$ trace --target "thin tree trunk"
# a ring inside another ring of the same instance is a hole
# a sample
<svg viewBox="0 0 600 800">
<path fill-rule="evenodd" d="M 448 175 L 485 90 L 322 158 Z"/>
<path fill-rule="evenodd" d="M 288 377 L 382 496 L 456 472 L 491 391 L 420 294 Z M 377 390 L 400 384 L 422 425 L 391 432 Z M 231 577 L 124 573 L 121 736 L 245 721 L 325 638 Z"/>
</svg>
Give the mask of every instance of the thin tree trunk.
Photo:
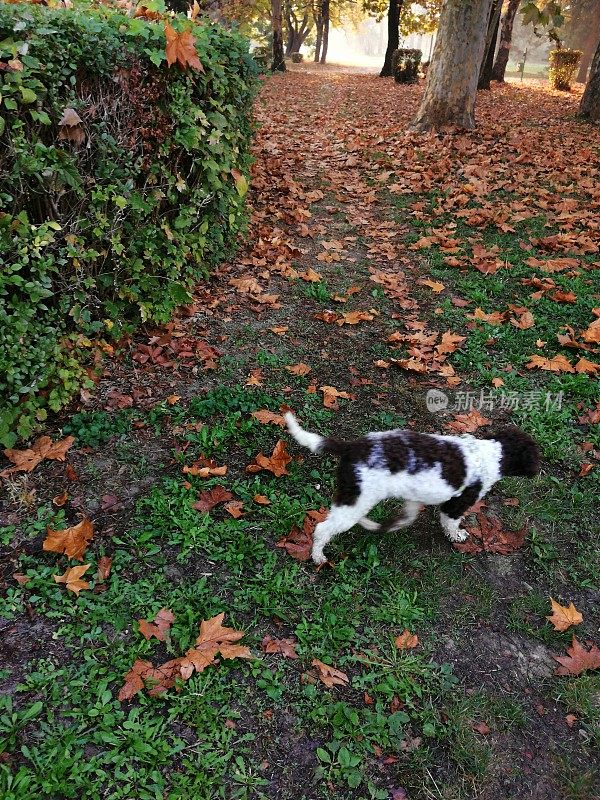
<svg viewBox="0 0 600 800">
<path fill-rule="evenodd" d="M 316 32 L 316 38 L 315 49 L 314 62 L 317 63 L 319 62 L 320 58 L 323 36 L 323 20 L 319 10 L 319 15 L 315 18 Z"/>
<path fill-rule="evenodd" d="M 504 82 L 505 78 L 505 73 L 508 62 L 510 52 L 514 22 L 519 5 L 522 0 L 509 0 L 509 5 L 502 21 L 500 37 L 500 44 L 494 65 L 492 71 L 492 80 L 500 82 Z"/>
<path fill-rule="evenodd" d="M 320 61 L 321 65 L 326 63 L 326 59 L 328 47 L 328 40 L 330 20 L 330 0 L 322 0 L 322 7 L 323 29 Z"/>
<path fill-rule="evenodd" d="M 392 59 L 393 53 L 399 46 L 399 23 L 403 0 L 389 0 L 387 20 L 387 29 L 388 33 L 387 46 L 383 66 L 379 77 L 387 77 L 392 75 Z"/>
<path fill-rule="evenodd" d="M 478 84 L 477 88 L 489 90 L 491 85 L 491 80 L 495 50 L 498 36 L 502 4 L 502 0 L 493 0 L 492 9 L 488 26 L 488 32 L 486 40 L 486 47 L 484 56 L 480 70 Z"/>
<path fill-rule="evenodd" d="M 595 48 L 599 42 L 599 33 L 598 29 L 600 25 L 590 26 L 590 30 L 581 46 L 582 56 L 576 81 L 585 84 L 589 67 L 593 58 Z"/>
<path fill-rule="evenodd" d="M 478 78 L 486 43 L 486 37 L 492 0 L 446 0 L 441 11 L 438 33 L 421 105 L 411 126 L 412 130 L 423 131 L 449 126 L 470 129 L 475 127 L 474 115 Z"/>
<path fill-rule="evenodd" d="M 283 35 L 282 8 L 282 4 L 281 0 L 271 0 L 272 31 L 273 41 L 273 48 L 272 52 L 273 58 L 271 71 L 285 71 L 286 69 L 284 56 Z"/>
<path fill-rule="evenodd" d="M 579 114 L 590 121 L 596 122 L 600 122 L 600 42 L 597 47 L 591 67 L 589 79 L 580 104 Z"/>
</svg>

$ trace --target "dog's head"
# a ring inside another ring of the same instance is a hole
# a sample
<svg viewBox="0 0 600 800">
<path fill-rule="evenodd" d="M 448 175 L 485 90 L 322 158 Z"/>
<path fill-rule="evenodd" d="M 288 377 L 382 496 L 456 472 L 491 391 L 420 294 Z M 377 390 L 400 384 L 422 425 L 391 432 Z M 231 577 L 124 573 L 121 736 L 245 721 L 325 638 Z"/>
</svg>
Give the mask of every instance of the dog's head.
<svg viewBox="0 0 600 800">
<path fill-rule="evenodd" d="M 537 444 L 533 438 L 515 426 L 508 426 L 498 430 L 488 437 L 501 443 L 502 455 L 500 467 L 503 476 L 516 476 L 533 477 L 539 473 L 540 469 L 539 449 Z"/>
</svg>

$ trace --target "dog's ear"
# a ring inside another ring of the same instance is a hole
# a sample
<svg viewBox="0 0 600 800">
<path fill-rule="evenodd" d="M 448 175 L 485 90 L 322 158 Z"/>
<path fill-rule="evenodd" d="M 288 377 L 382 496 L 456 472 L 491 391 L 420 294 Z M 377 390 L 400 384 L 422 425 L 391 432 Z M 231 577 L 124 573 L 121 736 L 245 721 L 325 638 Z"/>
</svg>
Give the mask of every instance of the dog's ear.
<svg viewBox="0 0 600 800">
<path fill-rule="evenodd" d="M 502 455 L 500 469 L 503 476 L 516 476 L 533 477 L 539 473 L 540 467 L 539 447 L 533 438 L 515 426 L 507 426 L 496 431 L 488 437 L 499 442 L 502 448 Z"/>
</svg>

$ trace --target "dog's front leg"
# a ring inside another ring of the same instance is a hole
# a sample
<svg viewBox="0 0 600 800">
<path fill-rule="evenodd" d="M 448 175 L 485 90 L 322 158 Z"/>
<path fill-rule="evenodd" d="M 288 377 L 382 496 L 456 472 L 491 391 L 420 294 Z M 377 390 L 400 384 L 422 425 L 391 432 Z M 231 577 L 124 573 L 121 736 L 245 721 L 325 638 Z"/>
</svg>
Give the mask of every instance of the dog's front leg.
<svg viewBox="0 0 600 800">
<path fill-rule="evenodd" d="M 325 546 L 338 534 L 348 530 L 360 521 L 362 517 L 369 513 L 374 504 L 358 503 L 352 506 L 346 505 L 339 506 L 333 505 L 330 510 L 326 519 L 317 525 L 313 534 L 312 559 L 317 564 L 322 564 L 328 561 L 323 551 Z"/>
<path fill-rule="evenodd" d="M 440 506 L 440 521 L 443 529 L 448 538 L 453 542 L 463 542 L 468 538 L 468 534 L 461 526 L 462 519 L 466 511 L 479 499 L 482 489 L 482 485 L 481 481 L 477 481 L 465 488 L 461 494 L 453 498 Z"/>
</svg>

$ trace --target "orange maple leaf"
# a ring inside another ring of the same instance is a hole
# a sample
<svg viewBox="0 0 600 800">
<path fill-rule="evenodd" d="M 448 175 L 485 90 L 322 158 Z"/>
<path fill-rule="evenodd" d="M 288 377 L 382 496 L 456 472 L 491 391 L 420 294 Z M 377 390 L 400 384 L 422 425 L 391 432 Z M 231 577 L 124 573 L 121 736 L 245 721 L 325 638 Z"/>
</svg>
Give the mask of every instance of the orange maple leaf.
<svg viewBox="0 0 600 800">
<path fill-rule="evenodd" d="M 66 584 L 67 589 L 78 595 L 81 590 L 89 588 L 89 582 L 85 581 L 81 579 L 82 575 L 88 570 L 91 565 L 87 564 L 70 568 L 68 568 L 62 576 L 54 575 L 53 577 L 56 583 L 62 583 Z"/>
<path fill-rule="evenodd" d="M 166 641 L 169 634 L 170 628 L 175 619 L 174 615 L 170 609 L 162 608 L 157 613 L 153 622 L 148 622 L 144 620 L 138 620 L 139 631 L 147 641 L 153 636 L 160 641 Z"/>
<path fill-rule="evenodd" d="M 318 669 L 318 676 L 322 683 L 329 688 L 337 685 L 344 686 L 349 684 L 349 677 L 343 672 L 315 658 L 310 663 Z"/>
<path fill-rule="evenodd" d="M 556 670 L 555 674 L 560 675 L 578 675 L 584 671 L 600 668 L 600 649 L 593 644 L 588 651 L 573 635 L 572 643 L 567 652 L 567 656 L 552 656 L 560 665 Z"/>
<path fill-rule="evenodd" d="M 278 653 L 290 659 L 299 659 L 295 649 L 296 641 L 292 638 L 279 639 L 266 635 L 263 639 L 261 645 L 264 652 L 269 653 Z"/>
<path fill-rule="evenodd" d="M 194 69 L 204 72 L 205 71 L 198 57 L 195 45 L 195 40 L 190 30 L 179 32 L 172 27 L 169 22 L 165 22 L 166 48 L 166 57 L 169 67 L 177 62 L 181 69 L 185 69 L 188 65 Z"/>
<path fill-rule="evenodd" d="M 552 623 L 556 631 L 564 631 L 573 625 L 578 625 L 583 621 L 583 617 L 571 601 L 568 607 L 561 605 L 551 597 L 552 614 L 545 618 Z"/>
<path fill-rule="evenodd" d="M 64 554 L 69 558 L 73 558 L 82 561 L 84 553 L 94 533 L 93 525 L 89 519 L 85 518 L 75 526 L 59 531 L 48 528 L 46 538 L 43 543 L 43 550 L 57 553 Z"/>
<path fill-rule="evenodd" d="M 66 437 L 63 441 L 53 442 L 49 436 L 42 436 L 36 440 L 32 447 L 25 450 L 7 449 L 3 451 L 6 457 L 14 466 L 6 469 L 0 473 L 0 477 L 6 477 L 15 472 L 30 472 L 44 459 L 61 461 L 65 460 L 67 449 L 68 451 L 76 439 L 72 436 Z"/>
<path fill-rule="evenodd" d="M 247 472 L 252 473 L 260 471 L 261 469 L 271 471 L 277 478 L 288 474 L 286 466 L 293 458 L 286 452 L 286 443 L 282 440 L 278 440 L 274 448 L 272 455 L 268 457 L 261 453 L 256 456 L 255 463 L 251 464 L 246 467 Z"/>
<path fill-rule="evenodd" d="M 419 641 L 417 634 L 413 634 L 406 628 L 403 633 L 396 637 L 395 642 L 396 647 L 400 650 L 410 649 L 414 649 L 418 645 Z"/>
<path fill-rule="evenodd" d="M 539 368 L 546 371 L 574 373 L 575 371 L 573 366 L 565 356 L 560 354 L 551 359 L 546 358 L 538 355 L 534 355 L 530 356 L 530 361 L 526 365 L 527 369 Z"/>
<path fill-rule="evenodd" d="M 208 620 L 202 621 L 200 627 L 200 634 L 196 640 L 195 646 L 187 651 L 186 655 L 180 659 L 180 668 L 181 676 L 186 680 L 194 671 L 201 672 L 208 666 L 214 663 L 214 658 L 218 654 L 225 658 L 230 659 L 239 657 L 246 658 L 252 658 L 252 654 L 248 647 L 234 644 L 245 635 L 243 631 L 239 631 L 222 625 L 225 614 L 223 612 Z"/>
</svg>

